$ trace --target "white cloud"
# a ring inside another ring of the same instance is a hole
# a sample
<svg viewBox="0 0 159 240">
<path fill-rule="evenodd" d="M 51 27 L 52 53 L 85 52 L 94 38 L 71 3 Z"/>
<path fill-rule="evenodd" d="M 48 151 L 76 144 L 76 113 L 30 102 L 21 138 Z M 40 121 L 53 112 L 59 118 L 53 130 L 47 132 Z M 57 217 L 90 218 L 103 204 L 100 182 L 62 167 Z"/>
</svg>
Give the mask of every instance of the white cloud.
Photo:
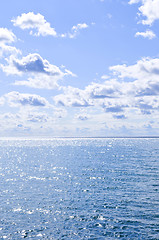
<svg viewBox="0 0 159 240">
<path fill-rule="evenodd" d="M 121 94 L 121 84 L 117 82 L 118 81 L 112 79 L 105 82 L 103 84 L 93 83 L 89 85 L 85 88 L 85 93 L 86 91 L 87 95 L 93 99 L 97 99 L 110 98 L 115 98 Z"/>
<path fill-rule="evenodd" d="M 9 92 L 3 96 L 6 101 L 7 102 L 9 106 L 14 107 L 24 106 L 35 107 L 48 107 L 50 106 L 48 101 L 44 98 L 38 95 L 34 94 L 30 94 L 15 92 Z"/>
<path fill-rule="evenodd" d="M 127 64 L 113 66 L 109 68 L 112 72 L 120 78 L 124 78 L 139 79 L 143 82 L 146 80 L 154 80 L 158 81 L 159 71 L 159 58 L 153 58 L 155 59 L 149 58 L 144 58 L 140 60 L 136 63 L 136 64 L 128 66 L 125 65 Z"/>
<path fill-rule="evenodd" d="M 15 56 L 11 55 L 8 59 L 6 59 L 8 64 L 7 65 L 3 64 L 0 65 L 3 71 L 8 75 L 20 75 L 18 76 L 26 75 L 28 76 L 27 80 L 16 81 L 14 85 L 22 85 L 35 88 L 39 88 L 52 89 L 57 87 L 58 86 L 57 82 L 61 79 L 66 76 L 73 76 L 73 77 L 77 76 L 67 69 L 64 69 L 64 72 L 58 67 L 49 63 L 46 59 L 43 59 L 39 54 L 35 53 L 34 54 L 30 54 L 25 57 L 23 57 L 20 59 Z"/>
<path fill-rule="evenodd" d="M 64 38 L 68 37 L 70 38 L 74 38 L 79 34 L 80 30 L 88 28 L 88 25 L 85 23 L 80 23 L 72 27 L 71 31 L 67 33 L 57 34 L 57 33 L 54 28 L 51 27 L 49 22 L 46 21 L 44 17 L 44 16 L 39 13 L 36 14 L 32 12 L 28 12 L 30 13 L 24 13 L 17 17 L 11 20 L 15 26 L 19 27 L 24 30 L 25 29 L 31 29 L 30 34 L 30 35 L 39 36 L 46 36 L 50 35 L 54 37 L 58 37 L 57 36 Z"/>
<path fill-rule="evenodd" d="M 0 97 L 0 106 L 4 105 L 5 101 L 4 97 Z"/>
<path fill-rule="evenodd" d="M 130 4 L 138 3 L 142 0 L 130 0 L 129 3 Z"/>
<path fill-rule="evenodd" d="M 45 75 L 46 74 L 37 74 L 31 77 L 27 77 L 29 78 L 26 80 L 21 80 L 15 81 L 14 85 L 21 86 L 25 86 L 38 89 L 53 89 L 58 88 L 58 83 L 57 83 L 59 79 L 58 77 Z"/>
<path fill-rule="evenodd" d="M 85 121 L 89 119 L 90 117 L 90 115 L 86 114 L 76 114 L 75 117 L 77 120 Z"/>
<path fill-rule="evenodd" d="M 159 80 L 159 58 L 152 59 L 150 58 L 143 58 L 133 65 L 119 65 L 113 66 L 109 69 L 116 75 L 116 79 L 108 80 L 102 83 L 92 83 L 83 89 L 74 88 L 69 86 L 70 87 L 60 88 L 65 92 L 54 97 L 55 104 L 58 104 L 64 107 L 70 107 L 83 109 L 87 107 L 88 110 L 97 112 L 102 111 L 109 116 L 117 121 L 121 121 L 125 119 L 129 119 L 138 114 L 145 114 L 149 115 L 159 110 Z M 76 116 L 76 119 L 86 120 L 83 114 L 78 113 Z"/>
<path fill-rule="evenodd" d="M 101 79 L 105 80 L 111 78 L 107 75 L 103 75 L 102 74 Z"/>
<path fill-rule="evenodd" d="M 56 66 L 51 64 L 46 60 L 42 58 L 39 54 L 35 53 L 34 54 L 30 54 L 25 57 L 20 58 L 22 59 L 15 58 L 17 57 L 11 56 L 8 60 L 8 65 L 6 66 L 2 65 L 2 67 L 3 71 L 10 75 L 10 74 L 14 74 L 21 75 L 24 73 L 40 73 L 52 76 L 61 75 L 63 75 L 59 68 Z"/>
<path fill-rule="evenodd" d="M 49 118 L 47 114 L 43 112 L 42 113 L 40 112 L 29 112 L 28 114 L 27 112 L 26 120 L 29 122 L 38 124 L 36 123 L 46 123 L 47 122 Z"/>
<path fill-rule="evenodd" d="M 135 35 L 135 37 L 141 36 L 145 38 L 152 39 L 156 37 L 155 33 L 154 32 L 150 30 L 146 30 L 146 32 L 137 32 Z"/>
<path fill-rule="evenodd" d="M 12 55 L 16 56 L 22 53 L 21 52 L 21 51 L 15 47 L 14 46 L 10 46 L 3 44 L 5 45 L 1 45 L 1 55 L 4 55 L 2 56 L 7 55 Z"/>
<path fill-rule="evenodd" d="M 130 0 L 129 3 L 130 4 L 138 3 L 141 2 L 142 4 L 139 8 L 139 14 L 146 18 L 146 19 L 141 20 L 142 24 L 147 25 L 152 25 L 153 22 L 159 19 L 159 1 L 157 0 Z"/>
<path fill-rule="evenodd" d="M 81 23 L 83 24 L 80 23 L 78 24 L 77 25 L 72 27 L 72 33 L 69 34 L 70 39 L 71 38 L 75 38 L 78 34 L 81 29 L 85 29 L 89 27 L 88 26 L 86 23 Z"/>
<path fill-rule="evenodd" d="M 70 86 L 68 87 L 63 87 L 62 89 L 64 90 L 64 94 L 61 94 L 57 95 L 53 98 L 56 104 L 66 107 L 89 107 L 91 105 L 89 101 L 88 96 L 86 96 L 85 91 L 78 88 L 75 88 Z"/>
<path fill-rule="evenodd" d="M 33 32 L 33 30 L 30 31 L 30 34 L 36 36 L 45 36 L 50 35 L 55 37 L 57 34 L 55 30 L 55 29 L 50 26 L 50 23 L 45 20 L 44 16 L 39 13 L 37 14 L 32 13 L 34 12 L 30 12 L 28 13 L 24 13 L 16 18 L 12 20 L 14 26 L 17 26 L 21 28 L 21 29 L 35 29 L 35 32 Z"/>
<path fill-rule="evenodd" d="M 85 29 L 89 27 L 86 23 L 80 23 L 72 27 L 71 32 L 67 33 L 65 33 L 61 34 L 61 37 L 65 38 L 66 37 L 73 38 L 77 38 L 75 37 L 79 34 L 80 30 Z"/>
<path fill-rule="evenodd" d="M 8 45 L 9 44 L 10 44 L 16 41 L 16 39 L 17 39 L 15 35 L 12 31 L 7 29 L 8 28 L 0 28 L 0 57 L 4 57 L 5 55 L 9 55 L 11 54 L 16 55 L 21 53 L 21 51 L 12 46 Z"/>
<path fill-rule="evenodd" d="M 16 40 L 16 37 L 13 32 L 9 30 L 6 28 L 0 28 L 0 44 L 12 43 L 13 42 Z"/>
<path fill-rule="evenodd" d="M 46 112 L 38 112 L 34 110 L 28 108 L 27 110 L 25 107 L 25 111 L 22 109 L 21 109 L 16 113 L 12 113 L 10 112 L 3 114 L 0 115 L 0 124 L 3 130 L 1 131 L 6 133 L 5 134 L 6 136 L 7 132 L 10 137 L 12 133 L 14 135 L 16 132 L 16 137 L 18 133 L 21 133 L 23 137 L 25 133 L 30 134 L 30 133 L 35 131 L 41 133 L 43 128 L 49 124 L 50 118 Z"/>
</svg>

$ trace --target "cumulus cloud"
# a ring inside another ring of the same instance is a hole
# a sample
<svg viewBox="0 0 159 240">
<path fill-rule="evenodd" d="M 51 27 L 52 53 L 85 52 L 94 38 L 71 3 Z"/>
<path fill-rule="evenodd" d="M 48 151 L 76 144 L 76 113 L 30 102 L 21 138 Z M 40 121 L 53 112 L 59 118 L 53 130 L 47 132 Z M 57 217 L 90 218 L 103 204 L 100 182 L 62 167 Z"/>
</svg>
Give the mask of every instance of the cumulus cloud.
<svg viewBox="0 0 159 240">
<path fill-rule="evenodd" d="M 137 98 L 135 100 L 135 106 L 142 110 L 159 110 L 159 97 L 157 96 L 158 97 L 150 96 L 152 97 L 148 96 L 143 96 L 145 97 Z"/>
<path fill-rule="evenodd" d="M 119 83 L 115 80 L 111 80 L 105 82 L 101 84 L 96 83 L 92 83 L 83 89 L 75 88 L 70 86 L 62 88 L 61 89 L 65 92 L 62 94 L 56 95 L 54 98 L 55 103 L 61 105 L 61 106 L 74 107 L 89 107 L 95 105 L 98 99 L 99 100 L 106 99 L 117 98 L 122 95 L 122 84 Z"/>
<path fill-rule="evenodd" d="M 35 53 L 34 54 L 30 54 L 23 58 L 19 59 L 13 56 L 10 57 L 7 61 L 8 61 L 8 65 L 1 65 L 4 72 L 5 72 L 8 74 L 15 74 L 20 75 L 24 73 L 42 73 L 48 75 L 54 76 L 61 75 L 62 73 L 58 67 L 49 63 L 48 61 L 42 58 L 39 54 Z"/>
<path fill-rule="evenodd" d="M 159 1 L 157 0 L 130 0 L 129 3 L 130 4 L 138 3 L 141 2 L 141 6 L 139 8 L 139 14 L 146 18 L 141 21 L 142 24 L 147 25 L 152 25 L 154 21 L 158 20 L 159 18 Z"/>
<path fill-rule="evenodd" d="M 70 32 L 59 34 L 55 31 L 55 29 L 51 27 L 50 23 L 45 20 L 44 16 L 39 13 L 36 14 L 32 12 L 27 12 L 29 13 L 23 13 L 15 18 L 10 21 L 12 21 L 14 26 L 20 27 L 22 30 L 29 29 L 30 29 L 30 35 L 37 36 L 37 37 L 42 36 L 46 36 L 50 35 L 54 37 L 60 37 L 64 38 L 66 37 L 70 38 L 74 38 L 79 34 L 80 30 L 88 28 L 88 25 L 85 23 L 80 23 L 76 25 L 73 26 Z"/>
<path fill-rule="evenodd" d="M 102 109 L 104 113 L 118 120 L 128 119 L 131 114 L 132 117 L 132 112 L 139 114 L 151 114 L 155 111 L 159 111 L 159 83 L 158 79 L 159 75 L 159 58 L 150 59 L 152 58 L 143 58 L 133 65 L 117 65 L 110 67 L 110 69 L 117 79 L 111 79 L 106 81 L 102 83 L 92 83 L 83 89 L 76 88 L 70 87 L 61 88 L 64 92 L 54 97 L 55 104 L 58 104 L 64 107 L 80 107 L 81 109 L 86 107 L 90 110 L 91 109 Z M 86 120 L 83 114 L 79 114 L 75 117 L 82 120 Z"/>
<path fill-rule="evenodd" d="M 138 61 L 136 64 L 128 66 L 124 65 L 117 65 L 110 68 L 113 72 L 118 78 L 127 79 L 130 81 L 128 82 L 124 82 L 123 85 L 123 93 L 129 95 L 138 97 L 147 96 L 157 96 L 159 93 L 159 84 L 158 80 L 159 74 L 159 59 L 157 58 L 153 59 L 149 58 L 142 58 L 144 59 Z"/>
<path fill-rule="evenodd" d="M 114 97 L 113 98 L 118 96 L 121 95 L 121 84 L 119 83 L 115 80 L 109 80 L 102 84 L 94 83 L 91 84 L 87 86 L 85 90 L 86 94 L 90 96 L 90 97 L 94 99 L 110 98 Z"/>
<path fill-rule="evenodd" d="M 30 94 L 15 92 L 12 92 L 8 93 L 3 96 L 6 100 L 6 102 L 10 105 L 8 106 L 14 107 L 23 106 L 40 107 L 48 107 L 49 105 L 48 101 L 44 98 L 38 95 L 34 94 Z"/>
<path fill-rule="evenodd" d="M 45 36 L 50 35 L 55 37 L 57 34 L 55 30 L 55 29 L 50 26 L 50 23 L 45 20 L 44 16 L 39 13 L 37 14 L 32 13 L 34 12 L 30 12 L 28 13 L 24 13 L 16 18 L 12 19 L 14 26 L 17 26 L 24 30 L 24 29 L 34 29 L 35 31 L 34 33 L 33 30 L 30 31 L 30 34 L 36 36 Z"/>
<path fill-rule="evenodd" d="M 57 81 L 61 79 L 65 76 L 71 76 L 75 77 L 75 74 L 74 74 L 70 71 L 68 69 L 64 69 L 64 72 L 58 67 L 54 65 L 49 63 L 47 60 L 42 58 L 39 54 L 35 53 L 34 54 L 30 54 L 25 57 L 23 57 L 20 59 L 16 56 L 12 55 L 7 59 L 6 59 L 8 64 L 2 64 L 0 65 L 3 71 L 8 75 L 17 75 L 21 76 L 25 74 L 29 77 L 28 78 L 27 80 L 16 81 L 14 85 L 22 85 L 35 88 L 41 88 L 52 89 L 57 87 L 58 86 Z"/>
<path fill-rule="evenodd" d="M 150 40 L 156 37 L 155 33 L 154 32 L 150 30 L 146 30 L 146 32 L 137 32 L 135 35 L 135 37 L 141 36 L 142 37 L 150 39 Z"/>
<path fill-rule="evenodd" d="M 153 58 L 155 59 L 148 58 L 144 58 L 140 60 L 136 63 L 136 64 L 128 66 L 125 64 L 121 65 L 117 65 L 110 67 L 110 70 L 113 71 L 114 75 L 116 75 L 120 78 L 124 78 L 139 79 L 144 81 L 149 79 L 150 80 L 155 79 L 156 81 L 158 80 L 159 72 L 159 58 Z"/>
<path fill-rule="evenodd" d="M 69 86 L 70 87 L 65 87 L 63 88 L 64 92 L 64 94 L 61 94 L 57 95 L 53 98 L 56 104 L 58 104 L 62 106 L 71 107 L 86 107 L 91 106 L 91 105 L 88 98 L 85 94 L 85 91 L 80 89 Z"/>
</svg>

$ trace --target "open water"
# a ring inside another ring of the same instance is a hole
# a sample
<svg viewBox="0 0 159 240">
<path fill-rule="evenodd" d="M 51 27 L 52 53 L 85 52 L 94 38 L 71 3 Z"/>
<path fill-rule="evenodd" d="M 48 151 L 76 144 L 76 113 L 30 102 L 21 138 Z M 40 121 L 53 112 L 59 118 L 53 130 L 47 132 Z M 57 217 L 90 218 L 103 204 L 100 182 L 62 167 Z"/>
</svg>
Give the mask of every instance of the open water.
<svg viewBox="0 0 159 240">
<path fill-rule="evenodd" d="M 87 139 L 64 139 L 40 140 L 0 140 L 0 239 L 52 239 L 67 240 L 72 239 L 76 240 L 81 239 L 97 239 L 101 240 L 106 239 L 159 239 L 159 138 L 125 138 L 95 139 L 91 138 Z"/>
</svg>

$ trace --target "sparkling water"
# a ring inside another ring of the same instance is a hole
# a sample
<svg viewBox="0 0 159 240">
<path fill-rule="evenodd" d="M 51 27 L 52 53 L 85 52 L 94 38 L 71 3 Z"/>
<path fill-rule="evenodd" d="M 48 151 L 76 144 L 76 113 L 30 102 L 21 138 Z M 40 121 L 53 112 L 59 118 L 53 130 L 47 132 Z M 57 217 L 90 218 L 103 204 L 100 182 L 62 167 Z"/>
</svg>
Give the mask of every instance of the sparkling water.
<svg viewBox="0 0 159 240">
<path fill-rule="evenodd" d="M 24 238 L 37 239 L 76 239 L 97 239 L 101 240 L 106 239 L 159 239 L 159 138 L 95 138 L 78 139 L 74 138 L 40 140 L 36 139 L 32 140 L 0 139 L 0 239 L 20 239 Z"/>
</svg>

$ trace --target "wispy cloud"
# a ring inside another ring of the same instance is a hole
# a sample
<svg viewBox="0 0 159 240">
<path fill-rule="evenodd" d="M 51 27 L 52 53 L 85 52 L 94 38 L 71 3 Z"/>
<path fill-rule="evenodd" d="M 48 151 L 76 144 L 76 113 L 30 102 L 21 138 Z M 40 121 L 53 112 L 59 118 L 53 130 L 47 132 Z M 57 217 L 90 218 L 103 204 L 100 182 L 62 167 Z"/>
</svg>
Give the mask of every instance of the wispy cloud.
<svg viewBox="0 0 159 240">
<path fill-rule="evenodd" d="M 66 37 L 71 38 L 76 38 L 80 32 L 80 30 L 85 29 L 89 27 L 86 23 L 80 23 L 72 27 L 71 31 L 67 33 L 61 34 L 61 37 L 66 38 Z"/>
<path fill-rule="evenodd" d="M 16 40 L 16 36 L 15 35 L 12 31 L 7 29 L 8 28 L 0 28 L 0 44 L 5 43 L 11 43 L 15 41 Z"/>
</svg>

